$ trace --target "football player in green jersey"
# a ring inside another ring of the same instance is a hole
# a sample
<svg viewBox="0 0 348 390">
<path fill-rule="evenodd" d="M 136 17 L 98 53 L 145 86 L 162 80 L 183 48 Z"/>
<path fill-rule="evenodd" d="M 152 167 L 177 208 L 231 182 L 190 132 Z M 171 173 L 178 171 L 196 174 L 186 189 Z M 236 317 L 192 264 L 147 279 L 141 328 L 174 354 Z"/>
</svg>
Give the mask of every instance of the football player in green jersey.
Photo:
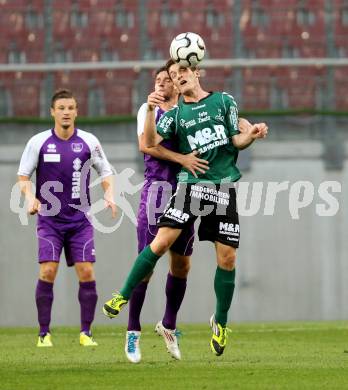
<svg viewBox="0 0 348 390">
<path fill-rule="evenodd" d="M 239 245 L 239 222 L 236 204 L 236 195 L 234 183 L 242 177 L 236 165 L 239 150 L 246 148 L 257 139 L 266 137 L 268 129 L 265 123 L 244 126 L 246 131 L 240 132 L 238 126 L 238 112 L 236 103 L 232 96 L 223 92 L 207 92 L 200 86 L 199 69 L 183 67 L 170 60 L 167 64 L 167 70 L 174 84 L 178 89 L 182 96 L 177 106 L 165 113 L 157 124 L 157 132 L 155 122 L 154 107 L 162 102 L 164 98 L 160 93 L 153 97 L 154 106 L 148 105 L 147 114 L 144 131 L 144 139 L 147 147 L 153 147 L 164 139 L 177 140 L 179 152 L 185 154 L 195 151 L 199 153 L 199 157 L 209 162 L 209 169 L 196 175 L 183 168 L 179 174 L 177 191 L 170 200 L 158 222 L 159 230 L 152 243 L 140 253 L 122 289 L 102 307 L 105 314 L 111 318 L 115 317 L 127 302 L 134 288 L 144 276 L 150 273 L 158 260 L 171 246 L 184 228 L 193 223 L 199 216 L 201 220 L 198 233 L 200 240 L 208 240 L 215 244 L 217 265 L 214 282 L 216 301 L 215 313 L 210 317 L 210 325 L 213 332 L 210 344 L 213 353 L 218 356 L 222 354 L 226 346 L 228 313 L 232 300 L 235 283 L 236 250 Z"/>
</svg>

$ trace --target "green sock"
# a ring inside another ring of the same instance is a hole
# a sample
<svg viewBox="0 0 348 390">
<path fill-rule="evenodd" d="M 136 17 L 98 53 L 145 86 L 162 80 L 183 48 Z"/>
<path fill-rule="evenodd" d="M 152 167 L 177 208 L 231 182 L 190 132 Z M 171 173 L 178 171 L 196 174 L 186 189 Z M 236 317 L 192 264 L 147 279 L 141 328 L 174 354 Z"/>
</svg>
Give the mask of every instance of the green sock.
<svg viewBox="0 0 348 390">
<path fill-rule="evenodd" d="M 128 300 L 130 297 L 134 289 L 147 275 L 151 273 L 155 266 L 158 260 L 161 256 L 156 255 L 151 249 L 148 245 L 138 256 L 127 278 L 125 283 L 120 291 L 121 295 Z"/>
<path fill-rule="evenodd" d="M 215 318 L 217 322 L 223 326 L 225 326 L 227 322 L 228 312 L 231 305 L 233 295 L 235 286 L 235 269 L 231 271 L 225 270 L 217 266 L 214 282 L 214 288 L 216 296 L 217 301 L 216 306 Z"/>
</svg>

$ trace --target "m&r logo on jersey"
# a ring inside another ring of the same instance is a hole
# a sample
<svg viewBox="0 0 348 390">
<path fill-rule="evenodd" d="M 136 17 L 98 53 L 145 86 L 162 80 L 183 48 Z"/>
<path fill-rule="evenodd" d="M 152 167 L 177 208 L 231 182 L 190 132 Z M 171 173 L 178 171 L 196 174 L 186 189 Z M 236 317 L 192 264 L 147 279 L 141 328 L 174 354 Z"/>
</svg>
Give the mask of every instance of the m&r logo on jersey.
<svg viewBox="0 0 348 390">
<path fill-rule="evenodd" d="M 83 143 L 72 143 L 71 145 L 72 151 L 76 153 L 80 153 L 83 149 Z"/>
</svg>

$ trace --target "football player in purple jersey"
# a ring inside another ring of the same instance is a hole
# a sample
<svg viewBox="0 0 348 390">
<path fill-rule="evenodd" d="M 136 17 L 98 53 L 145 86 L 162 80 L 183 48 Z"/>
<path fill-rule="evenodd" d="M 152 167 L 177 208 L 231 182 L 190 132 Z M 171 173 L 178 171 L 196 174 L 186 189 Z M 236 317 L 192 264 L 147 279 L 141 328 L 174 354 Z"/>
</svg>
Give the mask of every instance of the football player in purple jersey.
<svg viewBox="0 0 348 390">
<path fill-rule="evenodd" d="M 138 253 L 151 243 L 157 233 L 156 219 L 162 214 L 163 210 L 169 199 L 175 191 L 177 183 L 177 175 L 180 171 L 181 165 L 193 172 L 204 172 L 207 166 L 205 161 L 196 157 L 196 153 L 185 155 L 177 154 L 175 142 L 165 141 L 153 148 L 145 148 L 143 136 L 149 106 L 152 106 L 154 97 L 158 95 L 163 96 L 164 101 L 155 106 L 156 122 L 167 111 L 176 105 L 178 100 L 178 94 L 164 66 L 155 72 L 155 89 L 148 97 L 148 101 L 140 107 L 137 117 L 137 129 L 139 144 L 139 150 L 144 153 L 145 176 L 145 183 L 142 190 L 138 214 L 137 234 L 138 238 Z M 185 294 L 187 278 L 190 266 L 190 257 L 192 253 L 194 236 L 193 224 L 185 229 L 170 249 L 170 264 L 166 284 L 166 306 L 163 319 L 156 324 L 156 332 L 163 337 L 168 351 L 172 357 L 179 360 L 181 356 L 178 344 L 176 326 L 177 315 Z M 139 342 L 141 334 L 140 315 L 143 305 L 148 284 L 152 273 L 141 281 L 133 292 L 130 301 L 130 306 L 125 348 L 127 358 L 134 363 L 138 363 L 141 359 L 141 355 Z"/>
<path fill-rule="evenodd" d="M 91 134 L 75 127 L 75 120 L 77 116 L 77 102 L 71 91 L 62 88 L 54 94 L 51 100 L 51 114 L 54 119 L 54 128 L 37 134 L 28 141 L 22 156 L 18 172 L 19 183 L 28 205 L 28 212 L 33 215 L 38 213 L 37 226 L 39 277 L 36 289 L 36 302 L 40 329 L 37 347 L 52 346 L 50 331 L 51 311 L 53 300 L 53 288 L 58 269 L 61 253 L 64 248 L 67 265 L 74 266 L 79 280 L 78 298 L 80 303 L 81 318 L 80 344 L 84 346 L 97 346 L 91 332 L 91 324 L 94 318 L 97 299 L 96 283 L 93 265 L 95 261 L 94 236 L 93 229 L 88 213 L 90 201 L 89 186 L 91 166 L 96 170 L 101 179 L 106 207 L 110 209 L 114 218 L 117 211 L 114 201 L 111 167 L 97 138 Z M 34 171 L 36 175 L 36 193 L 32 193 L 32 183 L 30 179 Z"/>
</svg>

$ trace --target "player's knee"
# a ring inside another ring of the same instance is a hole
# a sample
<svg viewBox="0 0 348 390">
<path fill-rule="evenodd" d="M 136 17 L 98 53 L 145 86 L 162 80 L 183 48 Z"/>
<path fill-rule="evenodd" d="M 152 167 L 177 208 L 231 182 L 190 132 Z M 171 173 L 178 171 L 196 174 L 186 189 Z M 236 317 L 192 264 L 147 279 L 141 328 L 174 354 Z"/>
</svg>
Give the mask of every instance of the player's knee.
<svg viewBox="0 0 348 390">
<path fill-rule="evenodd" d="M 52 265 L 53 266 L 46 266 L 48 265 L 41 267 L 40 272 L 40 279 L 44 281 L 46 281 L 52 283 L 55 281 L 56 273 L 56 267 Z"/>
<path fill-rule="evenodd" d="M 224 250 L 220 250 L 218 254 L 218 265 L 222 268 L 227 270 L 231 270 L 235 268 L 236 258 L 236 252 L 234 248 L 230 247 L 231 248 L 225 248 Z"/>
<path fill-rule="evenodd" d="M 152 251 L 158 255 L 161 256 L 166 253 L 169 249 L 172 243 L 167 237 L 162 236 L 162 237 L 156 239 L 152 242 L 151 247 Z"/>
<path fill-rule="evenodd" d="M 83 282 L 92 281 L 94 280 L 94 271 L 92 267 L 80 267 L 79 272 L 78 270 L 79 281 Z"/>
<path fill-rule="evenodd" d="M 164 227 L 160 228 L 156 236 L 152 242 L 151 244 L 151 248 L 153 252 L 160 256 L 161 256 L 166 253 L 173 244 L 179 235 L 181 230 Z"/>
</svg>

